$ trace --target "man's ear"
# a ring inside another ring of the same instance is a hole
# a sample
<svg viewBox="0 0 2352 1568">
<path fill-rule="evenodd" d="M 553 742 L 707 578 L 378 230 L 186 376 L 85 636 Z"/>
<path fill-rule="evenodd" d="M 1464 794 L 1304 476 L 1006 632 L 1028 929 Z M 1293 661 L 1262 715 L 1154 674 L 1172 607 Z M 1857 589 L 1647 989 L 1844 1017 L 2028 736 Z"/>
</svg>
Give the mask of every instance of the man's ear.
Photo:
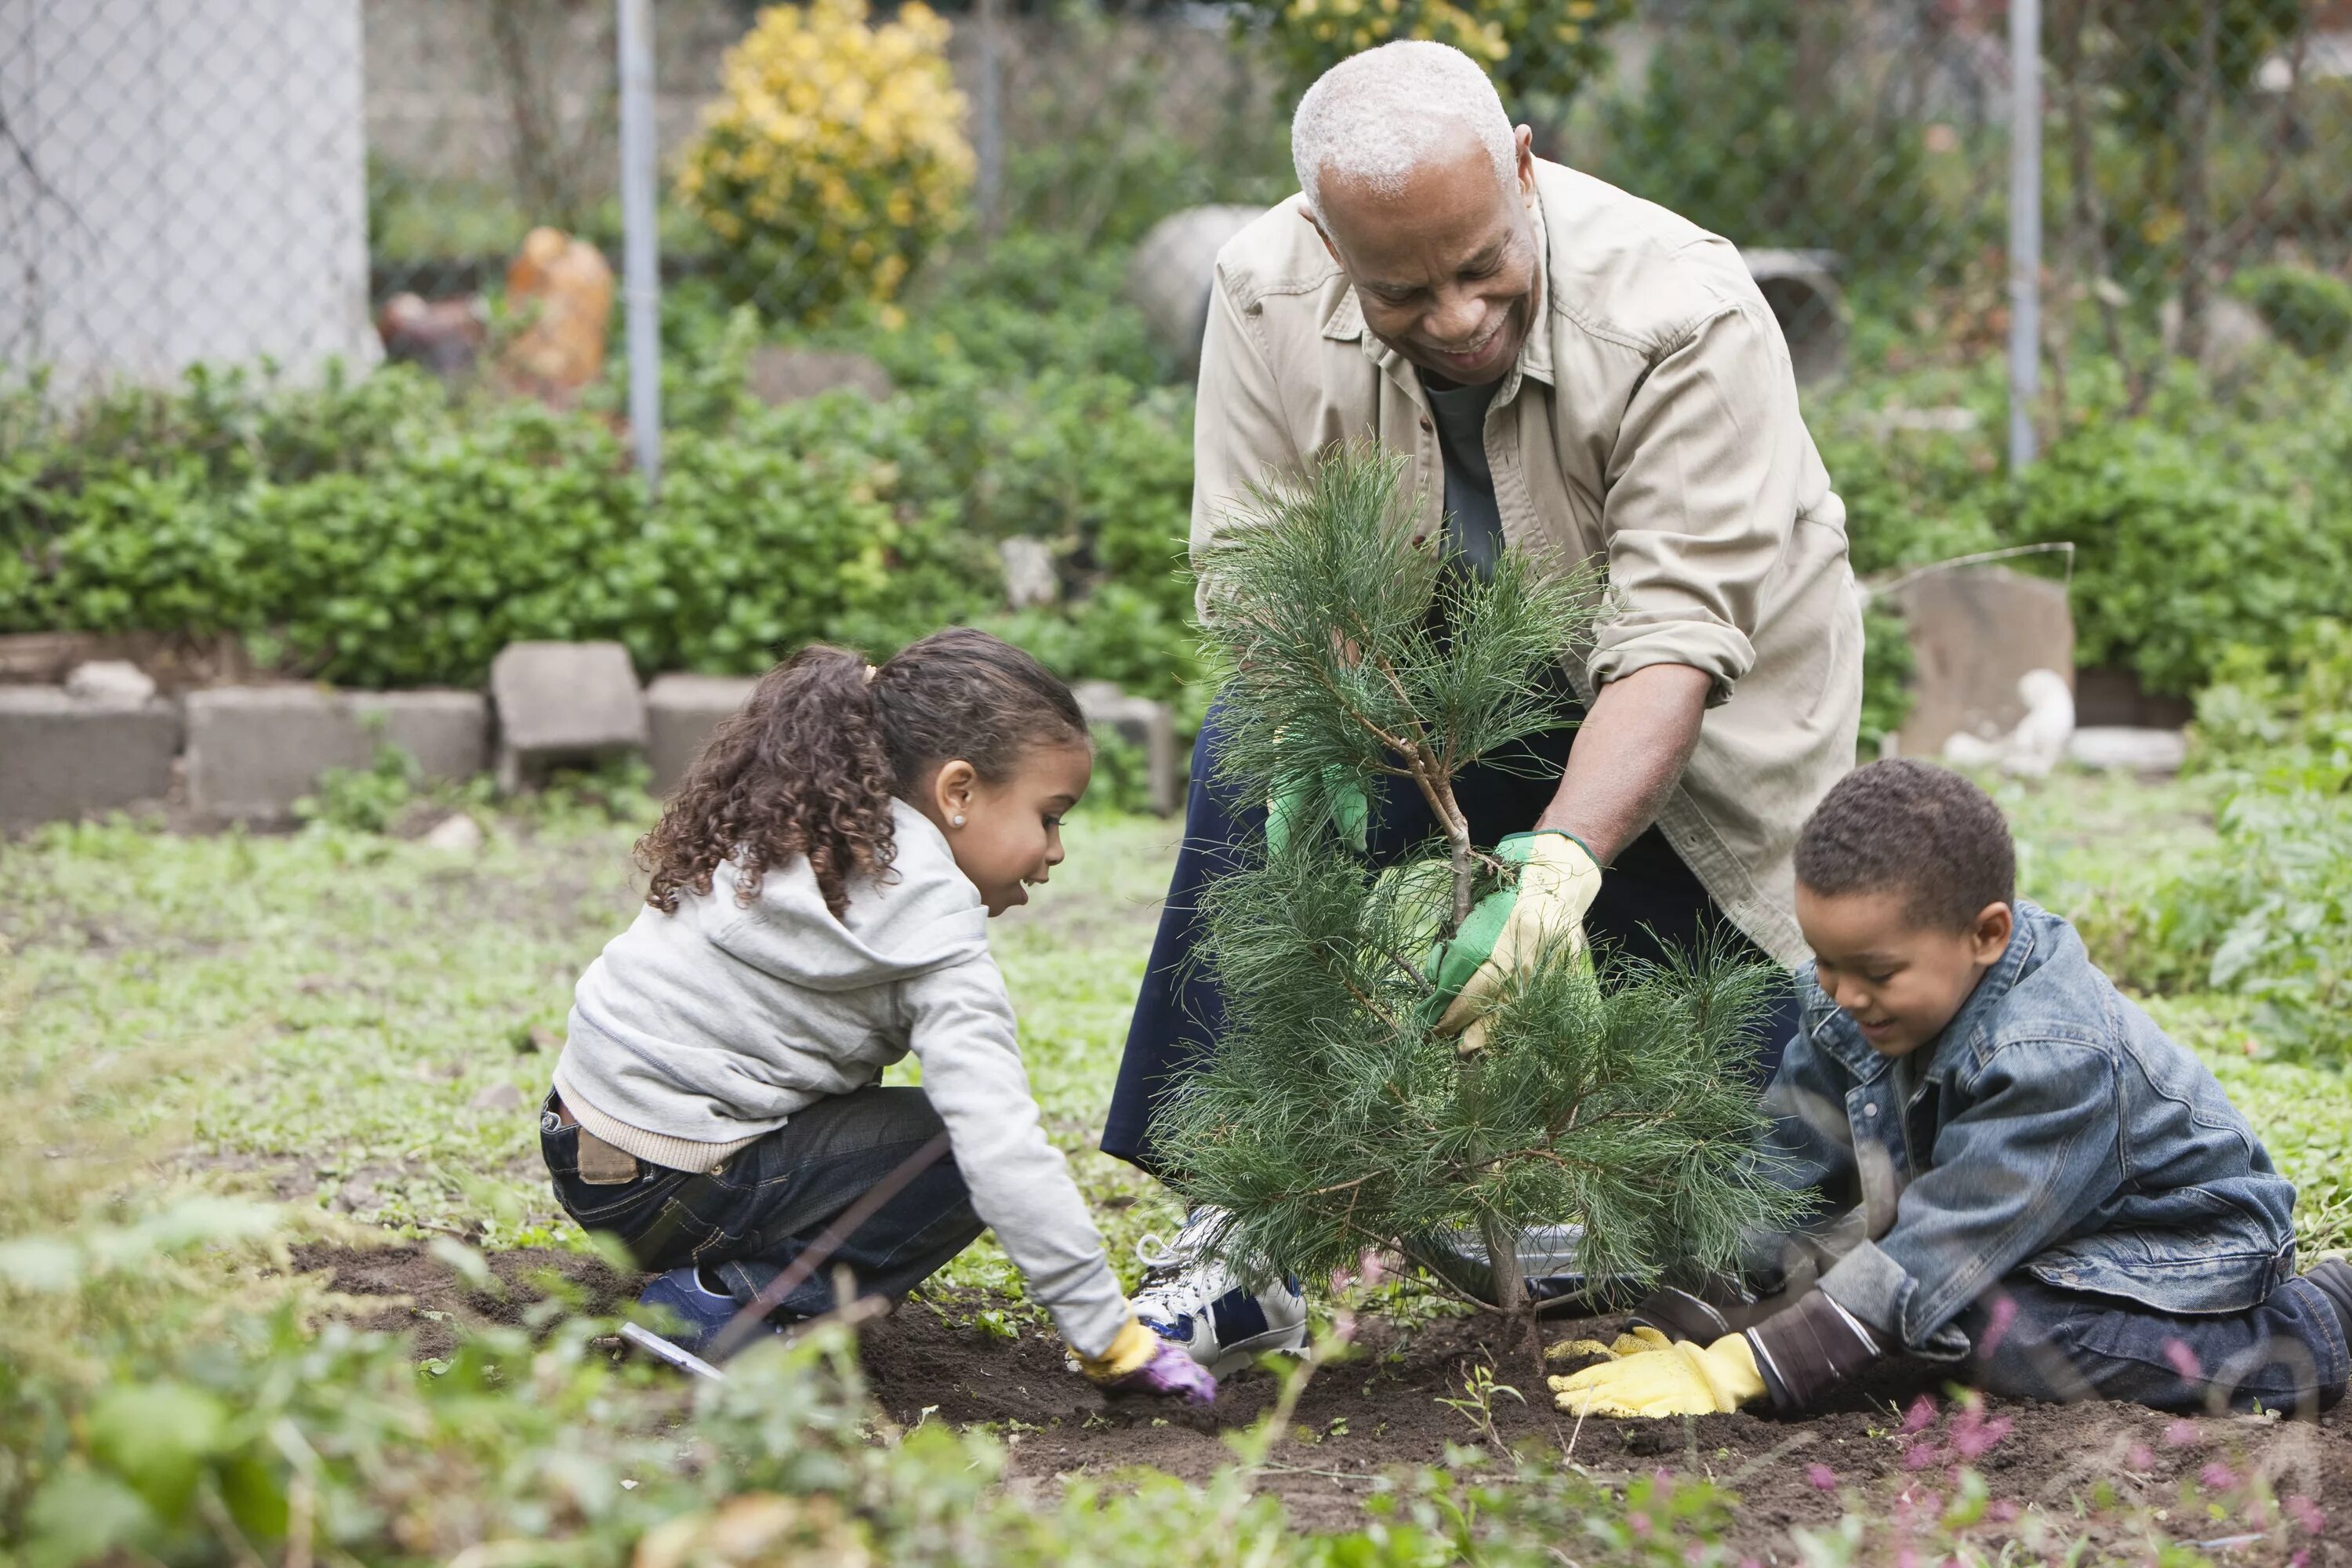
<svg viewBox="0 0 2352 1568">
<path fill-rule="evenodd" d="M 1971 930 L 1971 939 L 1976 963 L 1988 966 L 1998 961 L 2008 946 L 2014 930 L 2014 913 L 2011 904 L 2004 901 L 1986 906 L 1976 918 Z"/>
<path fill-rule="evenodd" d="M 1300 216 L 1316 232 L 1333 260 L 1344 268 L 1344 262 L 1327 231 L 1310 209 L 1301 208 Z"/>
<path fill-rule="evenodd" d="M 1535 199 L 1534 155 L 1532 152 L 1532 127 L 1523 124 L 1516 128 L 1514 135 L 1518 182 L 1524 198 L 1531 205 Z"/>
<path fill-rule="evenodd" d="M 958 820 L 968 816 L 977 781 L 977 771 L 967 760 L 954 759 L 942 764 L 934 776 L 931 788 L 932 803 L 936 809 L 938 821 L 950 826 L 961 825 Z"/>
</svg>

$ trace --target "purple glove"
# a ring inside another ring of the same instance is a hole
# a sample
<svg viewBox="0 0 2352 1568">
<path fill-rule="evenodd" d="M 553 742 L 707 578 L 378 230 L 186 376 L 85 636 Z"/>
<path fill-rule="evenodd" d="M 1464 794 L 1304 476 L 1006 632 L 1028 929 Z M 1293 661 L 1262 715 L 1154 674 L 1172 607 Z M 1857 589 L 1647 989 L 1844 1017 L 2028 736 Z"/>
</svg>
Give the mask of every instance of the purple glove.
<svg viewBox="0 0 2352 1568">
<path fill-rule="evenodd" d="M 1186 1403 L 1205 1407 L 1214 1402 L 1217 1383 L 1210 1372 L 1194 1361 L 1185 1349 L 1171 1341 L 1160 1340 L 1150 1359 L 1138 1369 L 1099 1385 L 1111 1395 L 1142 1394 L 1180 1397 Z"/>
</svg>

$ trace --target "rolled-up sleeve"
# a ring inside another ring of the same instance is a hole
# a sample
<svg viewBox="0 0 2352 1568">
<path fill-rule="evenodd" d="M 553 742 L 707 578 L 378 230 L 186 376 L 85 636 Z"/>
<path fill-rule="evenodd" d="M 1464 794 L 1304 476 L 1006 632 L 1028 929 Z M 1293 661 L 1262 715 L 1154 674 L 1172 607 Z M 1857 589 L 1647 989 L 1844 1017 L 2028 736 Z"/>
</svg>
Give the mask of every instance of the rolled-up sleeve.
<svg viewBox="0 0 2352 1568">
<path fill-rule="evenodd" d="M 1212 584 L 1202 569 L 1203 549 L 1238 509 L 1246 510 L 1254 487 L 1297 469 L 1299 458 L 1281 413 L 1276 379 L 1265 349 L 1244 309 L 1235 303 L 1221 269 L 1212 285 L 1194 416 L 1194 479 L 1190 541 L 1196 582 L 1196 605 L 1203 622 L 1212 618 Z"/>
<path fill-rule="evenodd" d="M 1659 358 L 1634 392 L 1621 423 L 1611 465 L 1602 517 L 1614 613 L 1598 633 L 1589 668 L 1596 687 L 1653 664 L 1683 664 L 1701 670 L 1711 679 L 1710 704 L 1726 700 L 1757 659 L 1752 642 L 1767 579 L 1784 556 L 1795 521 L 1807 443 L 1786 346 L 1779 327 L 1759 301 L 1726 300 Z"/>
</svg>

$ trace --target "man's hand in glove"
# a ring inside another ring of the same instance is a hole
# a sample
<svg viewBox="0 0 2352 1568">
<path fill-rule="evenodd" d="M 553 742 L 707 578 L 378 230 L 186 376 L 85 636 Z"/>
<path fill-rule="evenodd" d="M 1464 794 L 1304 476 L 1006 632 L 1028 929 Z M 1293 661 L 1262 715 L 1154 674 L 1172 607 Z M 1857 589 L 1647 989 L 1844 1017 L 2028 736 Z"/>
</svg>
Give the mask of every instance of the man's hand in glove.
<svg viewBox="0 0 2352 1568">
<path fill-rule="evenodd" d="M 1595 1356 L 1609 1360 L 1618 1360 L 1627 1356 L 1670 1350 L 1674 1342 L 1658 1329 L 1640 1324 L 1621 1333 L 1610 1343 L 1589 1338 L 1565 1341 L 1551 1346 L 1546 1352 L 1547 1359 L 1564 1360 L 1579 1356 Z"/>
<path fill-rule="evenodd" d="M 1570 1415 L 1640 1417 L 1727 1413 L 1765 1394 L 1766 1388 L 1745 1338 L 1730 1334 L 1704 1348 L 1688 1341 L 1674 1342 L 1666 1351 L 1628 1355 L 1566 1376 L 1549 1378 L 1559 1408 Z"/>
<path fill-rule="evenodd" d="M 1492 1006 L 1508 973 L 1552 943 L 1566 942 L 1572 952 L 1583 950 L 1582 920 L 1601 887 L 1601 868 L 1580 839 L 1558 829 L 1508 836 L 1496 846 L 1497 857 L 1518 867 L 1516 881 L 1484 897 L 1438 957 L 1434 975 L 1437 995 L 1446 1003 L 1437 1026 L 1442 1034 L 1461 1035 L 1465 1052 L 1476 1049 L 1484 1034 L 1479 1019 Z"/>
<path fill-rule="evenodd" d="M 1112 1394 L 1143 1394 L 1178 1398 L 1188 1404 L 1204 1406 L 1213 1403 L 1217 1387 L 1214 1377 L 1181 1346 L 1156 1334 L 1131 1318 L 1102 1355 L 1093 1358 L 1072 1352 L 1081 1371 L 1098 1386 Z"/>
</svg>

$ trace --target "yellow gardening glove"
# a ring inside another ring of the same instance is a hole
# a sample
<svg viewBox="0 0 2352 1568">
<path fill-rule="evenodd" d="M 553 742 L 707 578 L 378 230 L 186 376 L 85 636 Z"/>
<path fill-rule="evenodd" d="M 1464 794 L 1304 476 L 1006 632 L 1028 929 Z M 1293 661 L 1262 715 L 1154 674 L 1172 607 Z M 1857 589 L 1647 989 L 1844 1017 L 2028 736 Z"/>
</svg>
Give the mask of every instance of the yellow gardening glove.
<svg viewBox="0 0 2352 1568">
<path fill-rule="evenodd" d="M 1089 1357 L 1069 1346 L 1066 1359 L 1091 1379 L 1098 1383 L 1109 1382 L 1134 1373 L 1152 1360 L 1161 1342 L 1160 1338 L 1132 1316 L 1100 1356 Z"/>
<path fill-rule="evenodd" d="M 1637 1354 L 1549 1380 L 1559 1409 L 1570 1415 L 1644 1417 L 1726 1413 L 1765 1394 L 1765 1385 L 1743 1335 L 1727 1335 L 1705 1349 L 1688 1341 L 1675 1342 L 1666 1352 Z"/>
<path fill-rule="evenodd" d="M 1507 836 L 1496 848 L 1500 858 L 1518 867 L 1514 884 L 1483 898 L 1439 964 L 1437 975 L 1441 994 L 1465 957 L 1480 958 L 1474 971 L 1459 983 L 1438 1022 L 1440 1034 L 1462 1036 L 1462 1050 L 1472 1054 L 1483 1045 L 1483 1018 L 1515 966 L 1555 942 L 1565 940 L 1572 952 L 1585 948 L 1582 920 L 1599 890 L 1602 870 L 1582 842 L 1563 831 L 1548 830 Z"/>
<path fill-rule="evenodd" d="M 1567 1360 L 1582 1355 L 1598 1356 L 1612 1361 L 1633 1355 L 1670 1350 L 1674 1343 L 1664 1333 L 1654 1328 L 1644 1325 L 1619 1334 L 1612 1342 L 1606 1343 L 1591 1339 L 1580 1339 L 1562 1342 L 1549 1348 L 1546 1353 L 1549 1360 Z"/>
</svg>

